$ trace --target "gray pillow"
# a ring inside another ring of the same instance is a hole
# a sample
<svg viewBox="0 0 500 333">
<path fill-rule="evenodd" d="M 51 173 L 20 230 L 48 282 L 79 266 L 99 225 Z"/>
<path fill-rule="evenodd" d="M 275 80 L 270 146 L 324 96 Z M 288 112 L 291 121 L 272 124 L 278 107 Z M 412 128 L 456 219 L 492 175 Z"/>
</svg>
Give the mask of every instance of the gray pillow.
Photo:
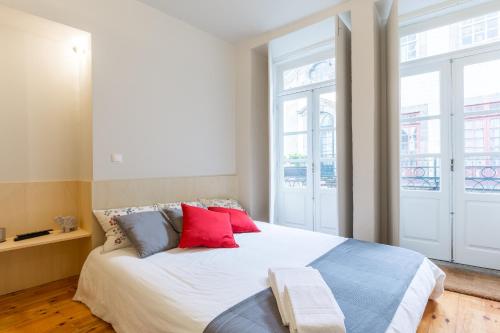
<svg viewBox="0 0 500 333">
<path fill-rule="evenodd" d="M 167 209 L 163 209 L 164 214 L 167 216 L 168 220 L 172 226 L 174 230 L 178 233 L 181 233 L 183 228 L 183 212 L 181 208 L 165 208 Z"/>
<path fill-rule="evenodd" d="M 161 212 L 155 211 L 150 212 L 143 212 L 115 217 L 120 227 L 125 233 L 137 251 L 140 257 L 144 258 L 159 252 L 168 250 L 177 247 L 179 242 L 179 236 L 172 227 L 165 219 Z"/>
</svg>

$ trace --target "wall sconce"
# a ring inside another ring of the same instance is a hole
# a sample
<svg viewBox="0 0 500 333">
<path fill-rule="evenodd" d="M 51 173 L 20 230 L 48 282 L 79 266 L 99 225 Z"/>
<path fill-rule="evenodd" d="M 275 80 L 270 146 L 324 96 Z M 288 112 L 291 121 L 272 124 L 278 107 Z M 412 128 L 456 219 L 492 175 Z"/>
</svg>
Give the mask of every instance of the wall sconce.
<svg viewBox="0 0 500 333">
<path fill-rule="evenodd" d="M 88 39 L 86 38 L 81 37 L 73 39 L 72 44 L 72 49 L 75 54 L 80 55 L 84 55 L 87 53 L 88 49 Z"/>
<path fill-rule="evenodd" d="M 82 49 L 77 46 L 73 46 L 73 48 L 72 48 L 75 53 L 78 54 L 86 54 L 86 50 L 84 49 Z"/>
</svg>

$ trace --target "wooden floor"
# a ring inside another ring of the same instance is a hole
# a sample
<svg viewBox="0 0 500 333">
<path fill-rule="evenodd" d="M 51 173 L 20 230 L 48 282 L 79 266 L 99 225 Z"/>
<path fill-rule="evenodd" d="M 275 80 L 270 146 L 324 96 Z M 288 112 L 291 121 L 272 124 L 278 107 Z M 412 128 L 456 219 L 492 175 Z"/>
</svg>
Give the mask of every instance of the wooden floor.
<svg viewBox="0 0 500 333">
<path fill-rule="evenodd" d="M 65 332 L 114 332 L 110 325 L 93 316 L 83 304 L 71 301 L 77 286 L 77 277 L 63 280 L 0 297 L 0 332 L 26 333 Z M 451 292 L 446 292 L 437 302 L 429 301 L 423 319 L 417 333 L 447 333 L 451 332 L 490 333 L 500 333 L 500 302 L 495 302 Z"/>
<path fill-rule="evenodd" d="M 69 332 L 114 332 L 111 326 L 91 314 L 87 307 L 80 303 L 72 301 L 72 298 L 75 293 L 77 284 L 77 277 L 74 277 L 41 286 L 6 295 L 0 297 L 0 332 L 24 333 Z"/>
</svg>

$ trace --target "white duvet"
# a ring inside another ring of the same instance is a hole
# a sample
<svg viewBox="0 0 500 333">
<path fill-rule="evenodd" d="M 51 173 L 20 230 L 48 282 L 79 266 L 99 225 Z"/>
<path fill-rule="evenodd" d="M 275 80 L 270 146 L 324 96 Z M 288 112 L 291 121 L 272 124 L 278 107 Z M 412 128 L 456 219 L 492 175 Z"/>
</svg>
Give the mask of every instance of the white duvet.
<svg viewBox="0 0 500 333">
<path fill-rule="evenodd" d="M 87 259 L 81 273 L 78 289 L 74 299 L 85 303 L 95 315 L 112 324 L 117 333 L 150 333 L 160 332 L 183 333 L 201 333 L 212 320 L 224 311 L 256 293 L 268 288 L 267 273 L 269 267 L 305 266 L 333 248 L 344 242 L 345 238 L 256 222 L 262 233 L 240 234 L 234 235 L 241 248 L 233 249 L 175 249 L 143 259 L 138 258 L 133 247 L 102 254 L 100 247 L 93 250 Z M 439 297 L 443 290 L 444 273 L 431 262 L 425 259 L 410 285 L 387 332 L 415 332 L 429 298 Z"/>
</svg>

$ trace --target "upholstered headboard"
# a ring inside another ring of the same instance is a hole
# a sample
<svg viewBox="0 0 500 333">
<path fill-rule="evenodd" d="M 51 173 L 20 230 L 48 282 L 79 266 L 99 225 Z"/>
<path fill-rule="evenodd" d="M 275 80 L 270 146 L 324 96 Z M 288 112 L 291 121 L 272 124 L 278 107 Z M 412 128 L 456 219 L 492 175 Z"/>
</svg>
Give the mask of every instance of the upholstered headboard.
<svg viewBox="0 0 500 333">
<path fill-rule="evenodd" d="M 92 210 L 99 209 L 103 209 L 150 205 L 156 203 L 162 203 L 178 201 L 192 201 L 200 198 L 223 197 L 238 198 L 238 181 L 237 176 L 233 175 L 227 176 L 212 176 L 190 177 L 166 178 L 145 179 L 133 180 L 99 181 L 93 182 L 92 189 Z M 92 216 L 92 224 L 87 230 L 92 231 L 92 249 L 104 243 L 104 234 L 96 219 Z"/>
</svg>

